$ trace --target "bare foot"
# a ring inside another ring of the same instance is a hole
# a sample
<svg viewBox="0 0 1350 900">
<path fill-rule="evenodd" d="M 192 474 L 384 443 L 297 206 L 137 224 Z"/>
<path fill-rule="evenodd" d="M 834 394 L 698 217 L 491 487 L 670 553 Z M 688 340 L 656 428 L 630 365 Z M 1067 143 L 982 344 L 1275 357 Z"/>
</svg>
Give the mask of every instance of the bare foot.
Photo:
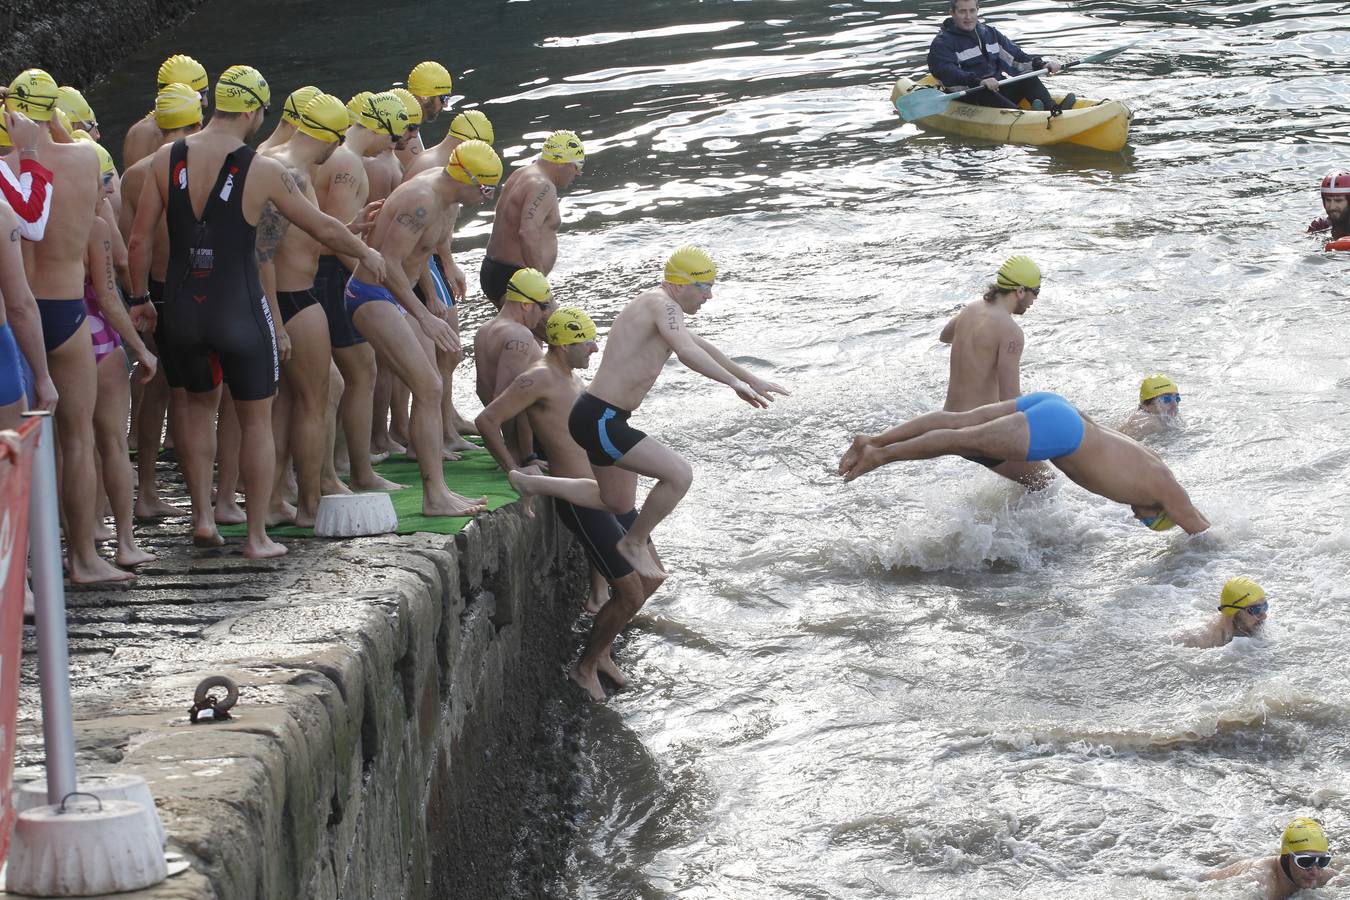
<svg viewBox="0 0 1350 900">
<path fill-rule="evenodd" d="M 243 509 L 234 501 L 223 501 L 217 500 L 214 509 L 214 520 L 217 525 L 226 525 L 241 524 L 246 521 L 246 515 Z"/>
<path fill-rule="evenodd" d="M 626 535 L 617 542 L 616 548 L 620 554 L 634 569 L 641 576 L 649 578 L 665 578 L 667 574 L 654 558 L 645 542 L 640 544 L 633 540 L 631 533 Z"/>
<path fill-rule="evenodd" d="M 373 452 L 369 457 L 371 465 L 377 465 L 387 460 L 390 455 L 389 451 L 383 451 L 379 452 Z"/>
<path fill-rule="evenodd" d="M 534 496 L 535 492 L 530 488 L 532 476 L 514 469 L 506 473 L 509 482 L 515 491 L 519 494 L 522 499 Z"/>
<path fill-rule="evenodd" d="M 479 433 L 474 423 L 462 417 L 457 410 L 454 411 L 453 426 L 456 432 L 461 435 L 466 435 L 471 434 L 476 435 Z"/>
<path fill-rule="evenodd" d="M 837 470 L 838 474 L 844 475 L 856 464 L 863 451 L 869 446 L 868 438 L 863 435 L 856 435 L 850 447 L 842 457 Z"/>
<path fill-rule="evenodd" d="M 142 495 L 136 502 L 134 508 L 134 518 L 139 521 L 152 521 L 168 517 L 185 515 L 186 511 L 170 504 L 157 497 L 146 497 Z"/>
<path fill-rule="evenodd" d="M 246 540 L 243 550 L 244 558 L 254 559 L 280 557 L 288 552 L 284 545 L 275 542 L 265 536 L 261 541 Z"/>
<path fill-rule="evenodd" d="M 596 672 L 592 671 L 588 676 L 580 671 L 578 663 L 569 668 L 569 678 L 586 691 L 592 700 L 599 702 L 606 700 L 606 696 L 597 676 Z"/>
<path fill-rule="evenodd" d="M 449 448 L 442 447 L 442 459 L 445 461 L 456 461 L 461 458 L 459 454 L 451 451 Z M 410 445 L 405 452 L 408 458 L 414 460 L 418 458 L 414 448 Z"/>
<path fill-rule="evenodd" d="M 462 453 L 468 451 L 482 449 L 478 446 L 458 435 L 455 435 L 444 442 L 444 450 L 447 452 Z"/>
<path fill-rule="evenodd" d="M 216 547 L 223 546 L 225 542 L 213 524 L 208 526 L 198 526 L 193 529 L 192 536 L 192 544 L 197 547 Z"/>
<path fill-rule="evenodd" d="M 388 436 L 388 442 L 392 447 L 397 448 L 395 452 L 403 452 L 404 448 L 411 446 L 411 440 L 405 435 L 391 429 Z"/>
<path fill-rule="evenodd" d="M 422 511 L 423 516 L 475 516 L 487 511 L 486 496 L 475 499 L 466 498 L 452 491 L 447 491 L 445 497 L 432 497 L 425 493 Z"/>
<path fill-rule="evenodd" d="M 615 664 L 608 650 L 598 662 L 597 667 L 598 672 L 605 674 L 620 689 L 627 687 L 627 678 Z"/>
<path fill-rule="evenodd" d="M 349 458 L 345 452 L 340 454 L 335 453 L 334 462 L 334 466 L 335 472 L 339 475 L 350 475 L 351 470 Z"/>
<path fill-rule="evenodd" d="M 373 478 L 368 481 L 353 479 L 350 487 L 357 492 L 380 492 L 397 491 L 405 489 L 405 485 L 395 483 L 373 473 Z"/>
<path fill-rule="evenodd" d="M 339 479 L 335 478 L 331 480 L 325 479 L 321 480 L 320 491 L 321 495 L 348 495 L 353 493 L 351 489 Z"/>
<path fill-rule="evenodd" d="M 118 583 L 132 580 L 136 577 L 134 573 L 118 568 L 96 554 L 91 560 L 79 562 L 70 560 L 69 579 L 74 584 Z"/>
<path fill-rule="evenodd" d="M 293 521 L 294 526 L 305 528 L 312 528 L 316 520 L 316 515 L 306 513 L 297 508 L 296 514 Z"/>
<path fill-rule="evenodd" d="M 142 550 L 133 543 L 125 547 L 119 546 L 115 556 L 116 565 L 126 568 L 132 568 L 139 565 L 154 561 L 157 557 L 149 552 Z"/>
<path fill-rule="evenodd" d="M 597 569 L 591 568 L 591 590 L 583 606 L 584 611 L 591 614 L 598 614 L 610 598 L 609 585 L 602 574 Z"/>
<path fill-rule="evenodd" d="M 99 521 L 95 527 L 93 535 L 95 542 L 102 542 L 112 540 L 117 536 L 115 530 L 104 521 Z"/>
<path fill-rule="evenodd" d="M 295 521 L 297 512 L 296 507 L 283 500 L 279 503 L 273 503 L 267 514 L 265 521 L 267 527 L 274 527 L 283 523 L 291 523 Z"/>
</svg>

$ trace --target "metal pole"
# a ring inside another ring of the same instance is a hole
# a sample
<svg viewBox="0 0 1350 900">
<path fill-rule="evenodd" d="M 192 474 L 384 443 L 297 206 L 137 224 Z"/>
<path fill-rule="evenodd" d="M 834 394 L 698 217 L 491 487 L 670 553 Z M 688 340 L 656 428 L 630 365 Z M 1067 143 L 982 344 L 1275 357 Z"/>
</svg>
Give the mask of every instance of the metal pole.
<svg viewBox="0 0 1350 900">
<path fill-rule="evenodd" d="M 77 788 L 64 591 L 59 532 L 59 517 L 54 445 L 54 422 L 49 412 L 33 411 L 23 416 L 43 418 L 32 472 L 29 519 L 30 555 L 35 605 L 48 803 L 56 804 Z"/>
</svg>

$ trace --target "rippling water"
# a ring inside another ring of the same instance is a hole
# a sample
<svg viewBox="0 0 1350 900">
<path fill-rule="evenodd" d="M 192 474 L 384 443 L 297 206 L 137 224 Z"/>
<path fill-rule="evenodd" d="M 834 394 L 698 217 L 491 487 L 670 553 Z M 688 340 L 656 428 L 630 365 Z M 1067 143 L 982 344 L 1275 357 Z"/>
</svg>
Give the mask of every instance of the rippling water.
<svg viewBox="0 0 1350 900">
<path fill-rule="evenodd" d="M 653 280 L 670 247 L 697 240 L 712 249 L 722 272 L 716 297 L 698 318 L 701 333 L 795 391 L 767 412 L 753 412 L 726 390 L 672 365 L 640 414 L 641 424 L 695 461 L 695 488 L 656 536 L 675 575 L 642 613 L 618 654 L 634 685 L 588 716 L 579 763 L 585 807 L 559 894 L 584 897 L 1188 896 L 1207 867 L 1275 850 L 1285 821 L 1310 811 L 1325 821 L 1335 850 L 1350 838 L 1345 650 L 1350 582 L 1346 437 L 1350 431 L 1345 260 L 1323 255 L 1301 231 L 1320 208 L 1314 185 L 1327 169 L 1350 166 L 1350 2 L 989 2 L 984 15 L 1040 54 L 1086 54 L 1139 40 L 1111 65 L 1077 70 L 1060 81 L 1084 96 L 1124 99 L 1136 112 L 1129 150 L 1119 155 L 964 143 L 900 125 L 886 101 L 891 81 L 919 69 L 946 0 L 874 2 L 539 3 L 415 4 L 287 3 L 284 20 L 252 2 L 214 5 L 140 54 L 91 99 L 105 122 L 144 111 L 155 64 L 170 50 L 191 51 L 214 73 L 237 61 L 258 65 L 279 93 L 310 80 L 341 96 L 397 78 L 424 56 L 448 63 L 459 94 L 493 118 L 504 158 L 523 162 L 554 127 L 579 130 L 591 151 L 585 175 L 566 199 L 556 290 L 607 325 L 625 299 Z M 1186 429 L 1152 440 L 1215 526 L 1202 538 L 1145 533 L 1124 510 L 1065 483 L 1034 497 L 961 460 L 894 466 L 846 487 L 831 471 L 848 438 L 941 405 L 948 367 L 938 329 L 1011 252 L 1028 252 L 1047 269 L 1045 293 L 1027 317 L 1023 389 L 1062 391 L 1101 422 L 1123 419 L 1143 375 L 1162 368 L 1182 385 Z M 1273 603 L 1265 635 L 1204 652 L 1177 647 L 1175 636 L 1209 619 L 1222 581 L 1243 572 L 1265 584 Z M 476 270 L 490 219 L 482 214 L 465 229 L 465 268 Z M 1244 896 L 1233 884 L 1203 887 L 1207 896 Z"/>
</svg>

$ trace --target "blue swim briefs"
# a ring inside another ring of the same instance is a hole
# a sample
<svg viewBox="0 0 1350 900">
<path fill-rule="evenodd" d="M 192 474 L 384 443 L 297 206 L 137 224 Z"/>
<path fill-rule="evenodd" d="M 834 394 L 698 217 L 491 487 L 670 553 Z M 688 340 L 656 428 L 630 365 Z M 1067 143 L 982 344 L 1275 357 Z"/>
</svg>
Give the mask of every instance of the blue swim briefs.
<svg viewBox="0 0 1350 900">
<path fill-rule="evenodd" d="M 1026 416 L 1030 435 L 1026 461 L 1041 461 L 1067 456 L 1076 451 L 1081 443 L 1086 429 L 1082 417 L 1074 407 L 1062 396 L 1051 392 L 1037 392 L 1018 398 L 1015 408 Z"/>
</svg>

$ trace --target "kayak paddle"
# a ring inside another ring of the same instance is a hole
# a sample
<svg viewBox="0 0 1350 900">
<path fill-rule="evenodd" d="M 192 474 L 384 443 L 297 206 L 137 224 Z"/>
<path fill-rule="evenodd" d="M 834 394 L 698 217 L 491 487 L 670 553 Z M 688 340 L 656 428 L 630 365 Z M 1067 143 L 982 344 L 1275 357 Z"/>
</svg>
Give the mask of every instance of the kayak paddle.
<svg viewBox="0 0 1350 900">
<path fill-rule="evenodd" d="M 986 88 L 982 86 L 948 94 L 933 88 L 922 88 L 912 91 L 899 99 L 896 103 L 897 110 L 905 121 L 910 122 L 942 113 L 950 103 L 966 95 Z M 1126 45 L 1062 64 L 1061 71 L 1065 71 L 1074 66 L 1085 63 L 1101 63 L 1133 47 L 1137 41 Z M 999 87 L 1047 74 L 1048 67 L 998 81 Z"/>
</svg>

